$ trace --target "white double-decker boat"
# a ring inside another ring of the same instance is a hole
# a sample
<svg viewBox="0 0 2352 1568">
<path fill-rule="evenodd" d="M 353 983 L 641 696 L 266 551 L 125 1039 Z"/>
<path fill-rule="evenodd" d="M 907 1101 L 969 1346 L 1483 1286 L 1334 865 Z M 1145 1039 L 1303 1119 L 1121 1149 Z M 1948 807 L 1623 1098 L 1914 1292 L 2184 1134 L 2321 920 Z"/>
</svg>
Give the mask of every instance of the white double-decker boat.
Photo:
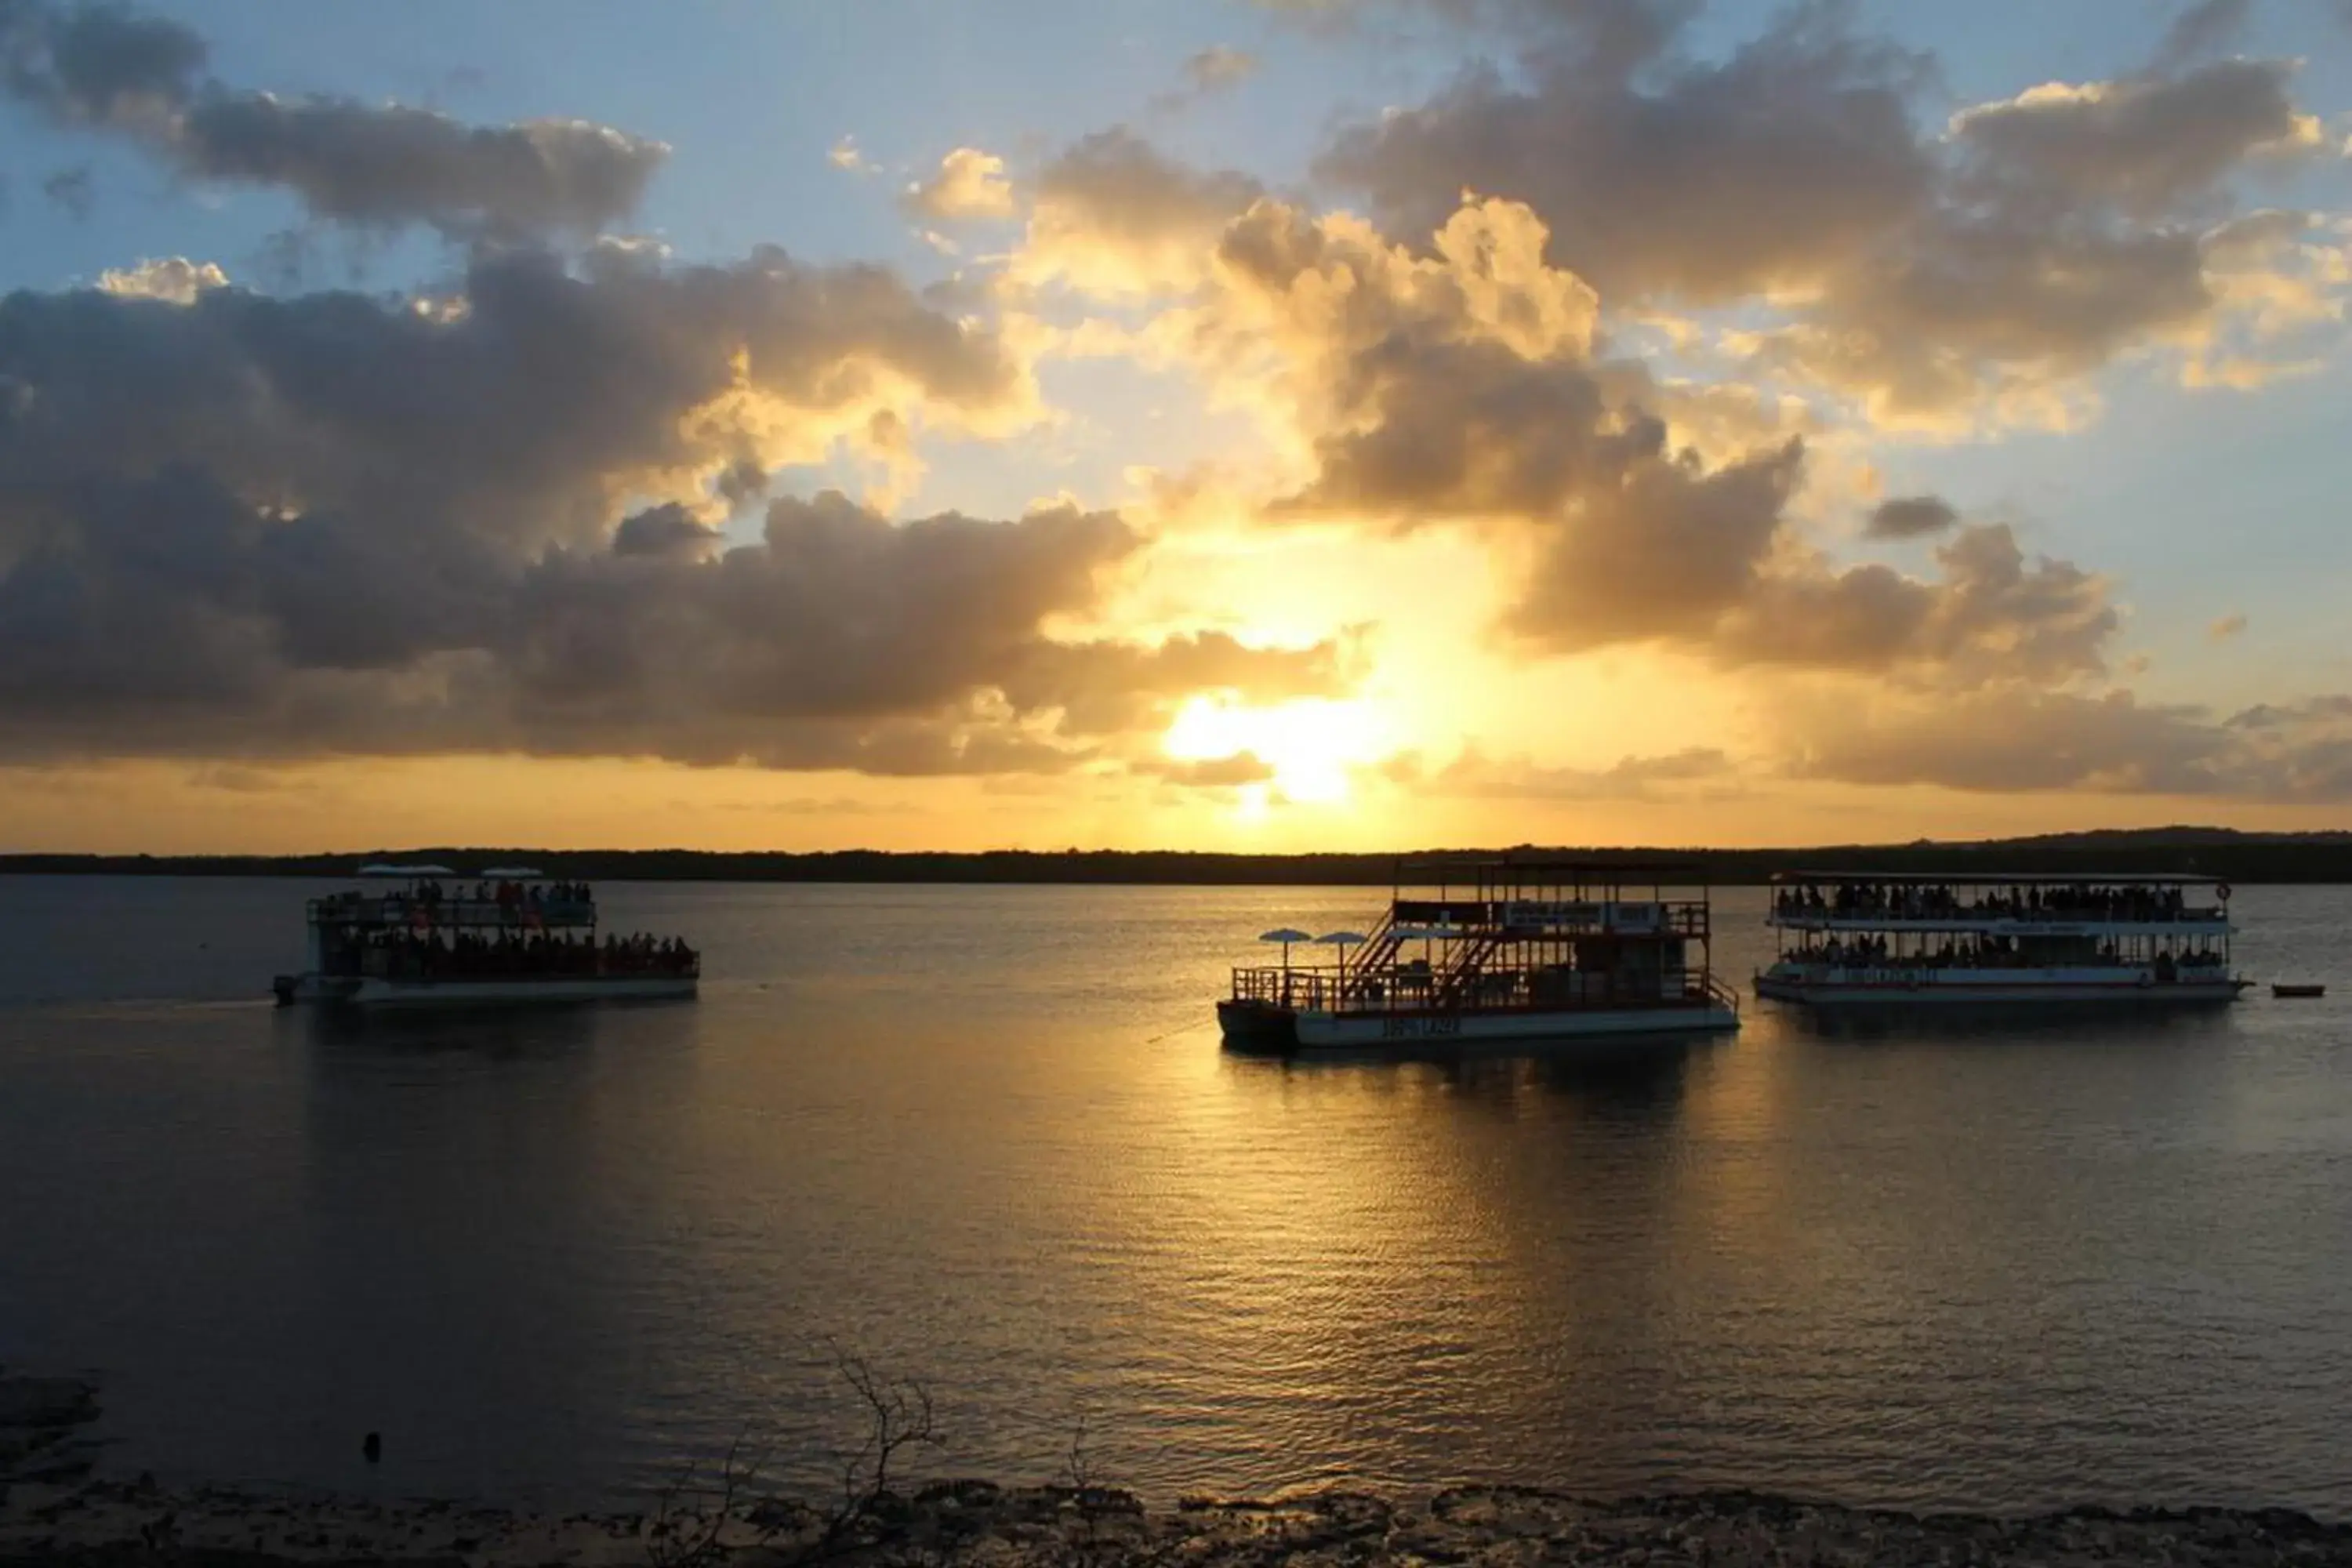
<svg viewBox="0 0 2352 1568">
<path fill-rule="evenodd" d="M 1759 997 L 1812 1005 L 2092 1002 L 2229 1002 L 2251 984 L 2231 970 L 2230 888 L 2216 879 L 2192 876 L 1894 875 L 1824 872 L 1775 877 L 1768 921 L 1780 934 L 1780 956 L 1752 982 Z"/>
<path fill-rule="evenodd" d="M 300 974 L 277 976 L 272 986 L 280 1006 L 309 1002 L 373 1009 L 533 1005 L 691 997 L 698 990 L 699 954 L 677 938 L 600 936 L 593 890 L 583 883 L 550 879 L 530 868 L 494 868 L 465 879 L 441 866 L 377 864 L 360 868 L 362 888 L 308 900 L 307 967 Z"/>
<path fill-rule="evenodd" d="M 1234 968 L 1230 995 L 1216 1005 L 1223 1038 L 1236 1047 L 1286 1051 L 1409 1047 L 1433 1041 L 1543 1041 L 1583 1037 L 1697 1033 L 1738 1027 L 1738 997 L 1711 974 L 1709 901 L 1704 889 L 1670 898 L 1669 887 L 1692 884 L 1670 868 L 1502 861 L 1401 866 L 1387 914 L 1370 933 L 1275 931 L 1260 939 L 1284 945 L 1282 963 Z M 1293 965 L 1289 949 L 1300 943 L 1334 947 L 1338 961 L 1328 964 Z"/>
</svg>

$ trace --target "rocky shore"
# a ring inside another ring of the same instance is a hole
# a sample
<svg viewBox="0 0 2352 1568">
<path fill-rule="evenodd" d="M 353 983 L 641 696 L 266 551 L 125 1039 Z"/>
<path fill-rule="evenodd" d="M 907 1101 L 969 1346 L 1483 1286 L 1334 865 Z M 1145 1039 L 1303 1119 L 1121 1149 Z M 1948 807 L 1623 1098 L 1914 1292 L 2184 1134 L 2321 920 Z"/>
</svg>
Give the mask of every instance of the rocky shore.
<svg viewBox="0 0 2352 1568">
<path fill-rule="evenodd" d="M 839 1561 L 982 1568 L 1240 1568 L 1570 1563 L 1672 1565 L 2053 1564 L 2147 1563 L 2189 1565 L 2352 1563 L 2352 1528 L 2286 1510 L 2087 1509 L 2032 1517 L 1902 1513 L 1815 1504 L 1744 1492 L 1603 1501 L 1534 1489 L 1471 1486 L 1410 1497 L 1330 1492 L 1262 1501 L 1193 1500 L 1156 1510 L 1125 1491 L 1097 1487 L 1007 1488 L 982 1481 L 939 1482 L 905 1495 L 882 1490 L 828 1509 L 793 1500 L 673 1498 L 645 1512 L 544 1516 L 429 1501 L 393 1504 L 163 1488 L 98 1477 L 73 1437 L 97 1412 L 90 1390 L 69 1380 L 0 1379 L 0 1568 L 278 1567 L 365 1563 L 437 1568 L 786 1568 Z"/>
</svg>

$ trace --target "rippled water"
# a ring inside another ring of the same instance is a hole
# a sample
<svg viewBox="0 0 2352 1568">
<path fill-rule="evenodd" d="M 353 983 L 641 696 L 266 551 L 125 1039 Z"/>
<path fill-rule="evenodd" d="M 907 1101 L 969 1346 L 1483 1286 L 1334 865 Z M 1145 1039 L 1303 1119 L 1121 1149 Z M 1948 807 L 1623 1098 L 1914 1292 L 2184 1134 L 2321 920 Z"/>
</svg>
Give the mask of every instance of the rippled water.
<svg viewBox="0 0 2352 1568">
<path fill-rule="evenodd" d="M 189 1479 L 294 1482 L 546 1504 L 629 1500 L 749 1427 L 775 1443 L 772 1468 L 814 1483 L 846 1429 L 828 1344 L 930 1383 L 948 1444 L 935 1468 L 1042 1480 L 1065 1462 L 1080 1418 L 1093 1470 L 1154 1493 L 1500 1477 L 1604 1492 L 1741 1484 L 1879 1503 L 2011 1509 L 2088 1500 L 2283 1503 L 2352 1516 L 2343 1438 L 2352 1367 L 2352 891 L 2242 889 L 2240 962 L 2257 977 L 2328 979 L 2331 996 L 2197 1015 L 1822 1030 L 1764 1004 L 1737 1038 L 1692 1047 L 1287 1067 L 1221 1052 L 1208 1007 L 1265 926 L 1362 924 L 1381 897 L 1362 890 L 608 887 L 608 921 L 688 932 L 709 953 L 704 999 L 686 1005 L 333 1028 L 256 998 L 299 955 L 299 882 L 0 879 L 0 1357 L 101 1374 L 120 1465 Z M 1764 951 L 1760 893 L 1718 893 L 1719 966 L 1743 978 Z M 383 1430 L 385 1463 L 362 1466 L 358 1436 Z"/>
</svg>

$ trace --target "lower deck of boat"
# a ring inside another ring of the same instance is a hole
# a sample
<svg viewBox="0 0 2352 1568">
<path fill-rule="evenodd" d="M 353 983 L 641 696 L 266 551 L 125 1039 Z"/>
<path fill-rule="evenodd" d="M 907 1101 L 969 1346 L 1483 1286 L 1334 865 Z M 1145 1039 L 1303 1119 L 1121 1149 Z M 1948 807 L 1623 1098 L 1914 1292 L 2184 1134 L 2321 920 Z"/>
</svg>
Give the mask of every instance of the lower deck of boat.
<svg viewBox="0 0 2352 1568">
<path fill-rule="evenodd" d="M 1262 1002 L 1227 1000 L 1217 1005 L 1220 1026 L 1226 1044 L 1246 1048 L 1282 1050 L 1358 1050 L 1385 1047 L 1417 1047 L 1444 1042 L 1543 1042 L 1587 1038 L 1713 1033 L 1738 1029 L 1739 1022 L 1736 1008 L 1721 1001 L 1557 1009 L 1463 1009 L 1331 1011 L 1285 1007 Z"/>
<path fill-rule="evenodd" d="M 1761 973 L 1752 982 L 1756 994 L 1762 998 L 1816 1006 L 1863 1005 L 1946 1006 L 1977 1005 L 2105 1004 L 2157 1005 L 2227 1003 L 2235 1000 L 2246 987 L 2244 982 L 2226 977 L 2159 983 L 2141 978 L 2093 979 L 2074 977 L 2045 979 L 1973 976 L 1963 982 L 1942 976 L 1933 980 L 1884 979 L 1857 980 L 1777 978 Z"/>
<path fill-rule="evenodd" d="M 374 1009 L 413 1009 L 567 1005 L 608 1001 L 636 1001 L 690 998 L 698 994 L 698 978 L 691 974 L 565 974 L 400 980 L 376 976 L 356 977 L 307 974 L 281 978 L 275 988 L 281 1005 L 302 1003 Z"/>
</svg>

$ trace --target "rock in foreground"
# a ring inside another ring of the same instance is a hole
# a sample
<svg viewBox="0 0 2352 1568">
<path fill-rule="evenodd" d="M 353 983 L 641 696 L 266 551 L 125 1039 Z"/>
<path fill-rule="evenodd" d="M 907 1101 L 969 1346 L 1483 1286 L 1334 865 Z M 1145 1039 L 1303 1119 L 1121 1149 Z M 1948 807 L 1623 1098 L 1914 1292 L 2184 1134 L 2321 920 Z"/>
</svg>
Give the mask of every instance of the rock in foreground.
<svg viewBox="0 0 2352 1568">
<path fill-rule="evenodd" d="M 712 1514 L 535 1516 L 445 1505 L 297 1500 L 214 1491 L 171 1495 L 148 1486 L 97 1483 L 69 1489 L 16 1487 L 0 1508 L 0 1564 L 113 1568 L 163 1562 L 222 1568 L 371 1563 L 509 1568 L 562 1563 L 583 1568 L 777 1568 L 844 1561 L 983 1568 L 1205 1568 L 1315 1565 L 1611 1563 L 1667 1565 L 1824 1564 L 2352 1563 L 2352 1529 L 2285 1510 L 2086 1510 L 2017 1519 L 1852 1510 L 1739 1492 L 1605 1503 L 1528 1489 L 1464 1488 L 1411 1500 L 1339 1492 L 1266 1502 L 1192 1500 L 1161 1511 L 1109 1489 L 1003 1489 L 981 1481 L 935 1485 L 909 1499 L 884 1497 L 852 1519 L 833 1521 L 801 1504 L 772 1501 Z"/>
</svg>

